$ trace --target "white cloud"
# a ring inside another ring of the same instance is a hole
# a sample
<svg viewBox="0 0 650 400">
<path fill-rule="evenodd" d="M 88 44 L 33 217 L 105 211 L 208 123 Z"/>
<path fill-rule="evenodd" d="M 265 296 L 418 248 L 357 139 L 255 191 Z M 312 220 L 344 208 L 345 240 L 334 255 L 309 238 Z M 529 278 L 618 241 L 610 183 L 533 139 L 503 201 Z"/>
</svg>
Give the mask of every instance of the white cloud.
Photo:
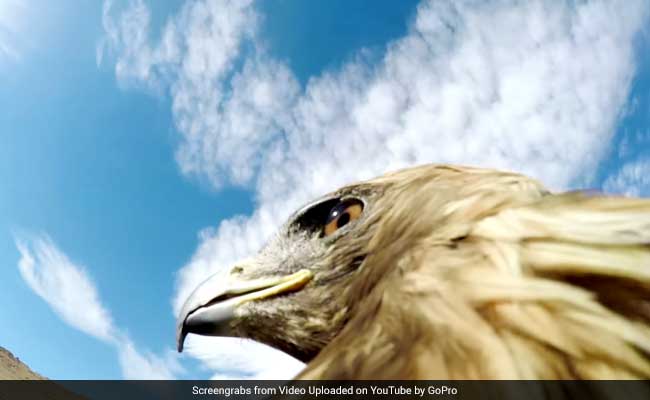
<svg viewBox="0 0 650 400">
<path fill-rule="evenodd" d="M 254 379 L 263 380 L 288 379 L 298 374 L 303 369 L 304 364 L 287 355 L 262 344 L 237 338 L 220 338 L 191 335 L 187 338 L 185 351 L 193 357 L 199 360 L 212 371 L 212 379 Z"/>
<path fill-rule="evenodd" d="M 628 162 L 607 178 L 603 185 L 604 190 L 611 193 L 622 194 L 629 196 L 650 196 L 650 159 L 641 159 Z"/>
<path fill-rule="evenodd" d="M 25 45 L 21 37 L 25 29 L 25 20 L 27 16 L 28 6 L 17 0 L 2 0 L 0 3 L 0 62 L 7 60 L 16 61 L 20 59 L 22 54 L 18 48 Z"/>
<path fill-rule="evenodd" d="M 16 244 L 21 256 L 18 266 L 22 277 L 32 290 L 50 305 L 55 312 L 68 324 L 81 331 L 105 342 L 111 342 L 115 340 L 115 335 L 110 314 L 101 303 L 95 285 L 90 278 L 84 268 L 71 262 L 65 254 L 60 251 L 48 236 L 36 236 L 17 239 Z"/>
<path fill-rule="evenodd" d="M 95 285 L 84 267 L 74 263 L 63 253 L 47 235 L 24 235 L 16 238 L 16 245 L 20 254 L 18 268 L 23 278 L 30 288 L 50 306 L 61 319 L 72 327 L 115 347 L 125 379 L 173 379 L 174 375 L 181 370 L 175 358 L 175 353 L 169 353 L 164 359 L 151 353 L 142 353 L 136 349 L 132 341 L 115 327 L 109 312 L 101 302 Z"/>
<path fill-rule="evenodd" d="M 251 57 L 242 62 L 244 43 L 256 45 L 251 40 L 258 24 L 258 18 L 249 1 L 189 1 L 175 17 L 167 22 L 156 45 L 149 45 L 150 12 L 141 0 L 135 0 L 116 18 L 112 15 L 113 5 L 111 0 L 104 3 L 103 24 L 106 34 L 98 47 L 97 59 L 100 63 L 106 54 L 115 55 L 115 73 L 120 83 L 141 86 L 157 91 L 166 86 L 172 97 L 175 120 L 183 140 L 177 152 L 177 159 L 183 172 L 207 178 L 214 186 L 224 183 L 223 173 L 232 181 L 242 184 L 250 182 L 259 166 L 259 149 L 267 145 L 279 128 L 277 118 L 291 101 L 297 91 L 297 82 L 285 66 L 260 54 L 261 59 Z M 238 62 L 245 63 L 240 69 Z"/>
<path fill-rule="evenodd" d="M 252 216 L 234 218 L 201 233 L 199 246 L 191 261 L 179 271 L 177 292 L 173 302 L 176 313 L 191 289 L 210 274 L 255 251 L 292 210 L 309 199 L 350 181 L 368 178 L 391 169 L 428 162 L 462 163 L 517 170 L 535 176 L 557 189 L 588 180 L 608 146 L 635 72 L 632 40 L 647 20 L 646 1 L 509 1 L 424 1 L 406 35 L 390 44 L 379 62 L 370 66 L 362 53 L 339 69 L 311 77 L 302 89 L 287 65 L 271 56 L 258 32 L 260 21 L 252 3 L 191 1 L 167 23 L 157 44 L 126 40 L 128 31 L 137 30 L 136 38 L 150 36 L 148 23 L 129 24 L 128 13 L 110 17 L 106 29 L 107 48 L 116 60 L 116 74 L 122 83 L 162 88 L 172 97 L 174 118 L 182 140 L 176 155 L 182 172 L 206 180 L 216 187 L 226 184 L 253 185 L 258 206 Z M 136 1 L 132 9 L 147 8 Z"/>
<path fill-rule="evenodd" d="M 182 371 L 175 352 L 171 349 L 162 357 L 150 352 L 138 350 L 130 339 L 124 338 L 117 348 L 119 360 L 121 366 L 124 379 L 143 380 L 168 380 L 175 379 L 176 373 Z"/>
</svg>

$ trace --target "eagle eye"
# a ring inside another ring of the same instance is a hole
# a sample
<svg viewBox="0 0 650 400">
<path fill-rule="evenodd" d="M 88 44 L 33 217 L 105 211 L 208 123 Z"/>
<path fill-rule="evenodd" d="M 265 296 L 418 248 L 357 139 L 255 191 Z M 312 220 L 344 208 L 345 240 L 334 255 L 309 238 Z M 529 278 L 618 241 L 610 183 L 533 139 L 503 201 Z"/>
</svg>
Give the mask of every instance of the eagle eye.
<svg viewBox="0 0 650 400">
<path fill-rule="evenodd" d="M 360 201 L 355 199 L 351 199 L 337 203 L 330 211 L 327 220 L 326 220 L 323 232 L 324 236 L 329 236 L 350 222 L 359 218 L 363 210 L 363 203 Z"/>
</svg>

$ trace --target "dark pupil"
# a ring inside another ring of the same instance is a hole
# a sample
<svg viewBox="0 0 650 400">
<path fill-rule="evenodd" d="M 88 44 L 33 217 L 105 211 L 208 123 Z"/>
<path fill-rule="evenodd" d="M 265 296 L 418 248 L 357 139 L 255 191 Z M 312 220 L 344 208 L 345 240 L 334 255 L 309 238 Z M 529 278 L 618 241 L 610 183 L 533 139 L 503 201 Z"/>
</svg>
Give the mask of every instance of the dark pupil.
<svg viewBox="0 0 650 400">
<path fill-rule="evenodd" d="M 340 228 L 345 225 L 350 221 L 350 216 L 348 212 L 346 212 L 340 216 L 337 221 L 337 228 Z"/>
<path fill-rule="evenodd" d="M 345 225 L 350 222 L 350 216 L 347 211 L 348 203 L 343 202 L 338 204 L 331 210 L 326 222 L 326 225 L 336 220 L 336 224 L 337 228 L 339 228 Z"/>
</svg>

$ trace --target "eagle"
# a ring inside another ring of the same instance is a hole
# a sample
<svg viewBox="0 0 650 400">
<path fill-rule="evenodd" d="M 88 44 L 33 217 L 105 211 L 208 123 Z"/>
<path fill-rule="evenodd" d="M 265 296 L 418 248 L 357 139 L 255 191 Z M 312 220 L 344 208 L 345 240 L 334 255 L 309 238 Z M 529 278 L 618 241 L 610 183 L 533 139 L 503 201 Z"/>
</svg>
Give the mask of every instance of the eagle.
<svg viewBox="0 0 650 400">
<path fill-rule="evenodd" d="M 207 279 L 188 297 L 177 320 L 177 344 L 180 352 L 187 333 L 248 338 L 276 347 L 307 364 L 296 379 L 409 379 L 462 380 L 650 379 L 650 200 L 605 195 L 590 191 L 552 193 L 534 179 L 515 173 L 453 165 L 423 165 L 343 187 L 316 200 L 294 213 L 257 255 Z"/>
</svg>

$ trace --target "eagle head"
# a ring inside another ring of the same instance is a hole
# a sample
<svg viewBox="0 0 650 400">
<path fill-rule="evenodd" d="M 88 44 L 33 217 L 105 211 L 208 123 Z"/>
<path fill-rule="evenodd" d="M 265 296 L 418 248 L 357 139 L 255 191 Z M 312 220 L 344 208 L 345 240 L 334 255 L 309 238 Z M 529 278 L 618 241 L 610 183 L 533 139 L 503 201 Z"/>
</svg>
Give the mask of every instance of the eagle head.
<svg viewBox="0 0 650 400">
<path fill-rule="evenodd" d="M 364 260 L 378 215 L 375 211 L 381 207 L 380 197 L 386 186 L 369 182 L 343 188 L 312 202 L 293 214 L 274 237 L 254 256 L 210 277 L 194 290 L 185 303 L 179 316 L 177 330 L 178 351 L 182 351 L 184 339 L 187 333 L 206 335 L 244 337 L 273 346 L 302 361 L 309 362 L 336 334 L 350 317 L 350 299 L 346 297 L 356 272 Z"/>
</svg>

